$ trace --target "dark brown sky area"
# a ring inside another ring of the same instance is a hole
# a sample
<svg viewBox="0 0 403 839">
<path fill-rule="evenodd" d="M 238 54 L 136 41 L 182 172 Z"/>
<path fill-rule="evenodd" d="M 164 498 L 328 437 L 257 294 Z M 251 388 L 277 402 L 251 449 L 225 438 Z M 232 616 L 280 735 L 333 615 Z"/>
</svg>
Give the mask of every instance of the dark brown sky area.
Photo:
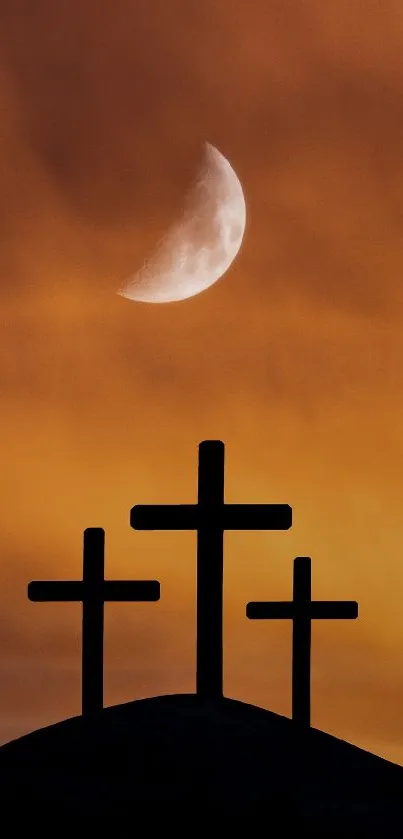
<svg viewBox="0 0 403 839">
<path fill-rule="evenodd" d="M 403 723 L 401 718 L 403 629 L 402 508 L 403 134 L 403 10 L 401 2 L 229 0 L 114 0 L 75 2 L 0 0 L 0 278 L 2 343 L 0 365 L 2 455 L 0 613 L 0 742 L 79 712 L 79 607 L 27 603 L 27 581 L 80 575 L 82 530 L 89 525 L 107 529 L 107 575 L 161 579 L 162 603 L 108 606 L 106 625 L 106 704 L 159 693 L 194 690 L 194 537 L 190 534 L 137 534 L 129 529 L 129 510 L 134 503 L 194 501 L 198 441 L 220 437 L 227 445 L 227 500 L 291 503 L 295 522 L 289 534 L 232 534 L 226 538 L 225 693 L 285 714 L 290 714 L 290 626 L 247 623 L 244 603 L 255 598 L 281 599 L 290 595 L 293 556 L 312 555 L 315 598 L 359 599 L 361 617 L 357 623 L 313 627 L 313 724 L 403 764 Z M 206 139 L 228 158 L 242 182 L 247 206 L 247 227 L 240 255 L 216 286 L 187 301 L 162 306 L 134 303 L 114 294 L 180 212 Z"/>
</svg>

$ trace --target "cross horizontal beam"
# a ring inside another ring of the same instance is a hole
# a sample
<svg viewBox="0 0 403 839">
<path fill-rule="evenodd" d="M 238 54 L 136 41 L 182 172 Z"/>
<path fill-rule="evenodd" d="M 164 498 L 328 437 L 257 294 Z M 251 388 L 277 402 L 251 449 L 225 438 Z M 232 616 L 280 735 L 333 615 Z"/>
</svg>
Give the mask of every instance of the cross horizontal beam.
<svg viewBox="0 0 403 839">
<path fill-rule="evenodd" d="M 278 601 L 276 602 L 248 602 L 246 609 L 246 616 L 250 619 L 295 619 L 300 618 L 309 620 L 314 619 L 354 619 L 358 617 L 358 603 L 355 601 L 313 601 L 305 603 L 298 603 L 287 601 Z"/>
<path fill-rule="evenodd" d="M 288 530 L 292 525 L 292 508 L 286 504 L 230 504 L 210 505 L 192 504 L 164 505 L 135 505 L 130 511 L 130 524 L 132 528 L 139 530 L 197 530 L 204 526 L 210 529 L 231 530 Z"/>
<path fill-rule="evenodd" d="M 106 601 L 126 602 L 131 601 L 157 602 L 160 598 L 160 583 L 156 581 L 125 581 L 106 580 L 100 583 L 100 592 L 91 584 L 81 581 L 33 581 L 28 586 L 28 599 L 35 602 L 46 602 L 50 601 L 61 602 L 82 602 L 93 597 Z"/>
</svg>

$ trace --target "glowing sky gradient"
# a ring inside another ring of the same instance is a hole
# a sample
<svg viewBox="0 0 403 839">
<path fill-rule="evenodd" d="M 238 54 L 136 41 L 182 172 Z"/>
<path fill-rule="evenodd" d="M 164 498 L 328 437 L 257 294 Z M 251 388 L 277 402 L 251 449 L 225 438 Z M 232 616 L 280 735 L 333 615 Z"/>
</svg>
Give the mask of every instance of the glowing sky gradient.
<svg viewBox="0 0 403 839">
<path fill-rule="evenodd" d="M 246 621 L 246 601 L 290 597 L 294 556 L 311 555 L 315 599 L 358 599 L 359 621 L 317 623 L 313 628 L 312 724 L 403 764 L 402 478 L 403 444 L 402 360 L 403 356 L 403 34 L 401 1 L 305 0 L 204 1 L 108 0 L 56 4 L 50 0 L 0 0 L 0 99 L 3 117 L 0 139 L 1 412 L 0 742 L 80 711 L 80 606 L 29 603 L 25 591 L 29 580 L 81 576 L 82 531 L 91 525 L 106 528 L 106 576 L 160 579 L 163 595 L 160 604 L 106 604 L 105 702 L 109 704 L 155 694 L 195 690 L 195 534 L 135 532 L 129 528 L 129 509 L 136 503 L 193 503 L 196 495 L 197 444 L 207 438 L 226 442 L 226 501 L 290 503 L 295 521 L 289 533 L 230 533 L 225 538 L 225 694 L 290 715 L 291 625 Z M 114 293 L 178 216 L 206 139 L 221 151 L 237 172 L 247 198 L 248 224 L 240 254 L 223 279 L 201 296 L 166 306 L 135 304 Z"/>
</svg>

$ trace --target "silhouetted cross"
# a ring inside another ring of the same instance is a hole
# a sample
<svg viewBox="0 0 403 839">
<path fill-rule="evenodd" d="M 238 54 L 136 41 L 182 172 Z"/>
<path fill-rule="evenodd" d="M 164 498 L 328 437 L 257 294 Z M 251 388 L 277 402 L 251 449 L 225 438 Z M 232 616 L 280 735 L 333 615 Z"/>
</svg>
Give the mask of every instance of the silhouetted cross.
<svg viewBox="0 0 403 839">
<path fill-rule="evenodd" d="M 307 557 L 297 557 L 294 561 L 293 588 L 293 602 L 251 602 L 246 605 L 246 616 L 251 619 L 293 619 L 292 674 L 292 716 L 294 720 L 310 727 L 310 681 L 311 659 L 311 619 L 354 619 L 358 617 L 358 603 L 354 601 L 311 601 L 311 559 Z"/>
<path fill-rule="evenodd" d="M 223 687 L 223 633 L 222 628 L 223 614 L 223 534 L 225 530 L 288 530 L 292 523 L 292 510 L 287 504 L 224 504 L 224 444 L 220 441 L 203 441 L 199 446 L 198 485 L 198 504 L 160 505 L 137 505 L 131 509 L 130 524 L 136 530 L 197 530 L 197 693 L 207 697 L 216 698 L 222 697 Z"/>
<path fill-rule="evenodd" d="M 28 584 L 28 597 L 32 601 L 82 602 L 82 714 L 86 716 L 97 714 L 103 709 L 103 647 L 104 625 L 104 602 L 109 601 L 121 602 L 134 601 L 158 601 L 160 597 L 160 584 L 156 581 L 117 581 L 104 579 L 104 552 L 105 534 L 103 528 L 87 528 L 84 532 L 83 561 L 83 581 L 34 581 Z"/>
</svg>

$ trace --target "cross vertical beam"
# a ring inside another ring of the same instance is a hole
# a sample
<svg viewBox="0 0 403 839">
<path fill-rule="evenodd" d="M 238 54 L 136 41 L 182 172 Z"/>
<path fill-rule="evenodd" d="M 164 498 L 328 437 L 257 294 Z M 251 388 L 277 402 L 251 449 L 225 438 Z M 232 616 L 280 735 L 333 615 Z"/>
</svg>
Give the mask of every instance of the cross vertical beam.
<svg viewBox="0 0 403 839">
<path fill-rule="evenodd" d="M 100 713 L 103 708 L 104 665 L 103 660 L 104 614 L 104 599 L 103 595 L 105 558 L 105 531 L 101 528 L 88 528 L 84 531 L 83 544 L 83 589 L 82 612 L 82 712 L 84 716 L 88 716 Z M 96 633 L 92 630 L 95 626 L 99 629 Z"/>
<path fill-rule="evenodd" d="M 310 687 L 311 681 L 311 618 L 310 614 L 311 594 L 311 560 L 307 557 L 297 557 L 294 561 L 293 590 L 294 612 L 293 626 L 292 685 L 292 717 L 297 722 L 310 725 L 311 711 Z"/>
<path fill-rule="evenodd" d="M 203 441 L 199 446 L 198 499 L 200 522 L 197 532 L 197 648 L 196 689 L 198 694 L 208 697 L 222 697 L 223 693 L 223 545 L 224 531 L 213 515 L 209 521 L 208 508 L 221 509 L 224 503 L 224 444 L 220 441 Z"/>
</svg>

